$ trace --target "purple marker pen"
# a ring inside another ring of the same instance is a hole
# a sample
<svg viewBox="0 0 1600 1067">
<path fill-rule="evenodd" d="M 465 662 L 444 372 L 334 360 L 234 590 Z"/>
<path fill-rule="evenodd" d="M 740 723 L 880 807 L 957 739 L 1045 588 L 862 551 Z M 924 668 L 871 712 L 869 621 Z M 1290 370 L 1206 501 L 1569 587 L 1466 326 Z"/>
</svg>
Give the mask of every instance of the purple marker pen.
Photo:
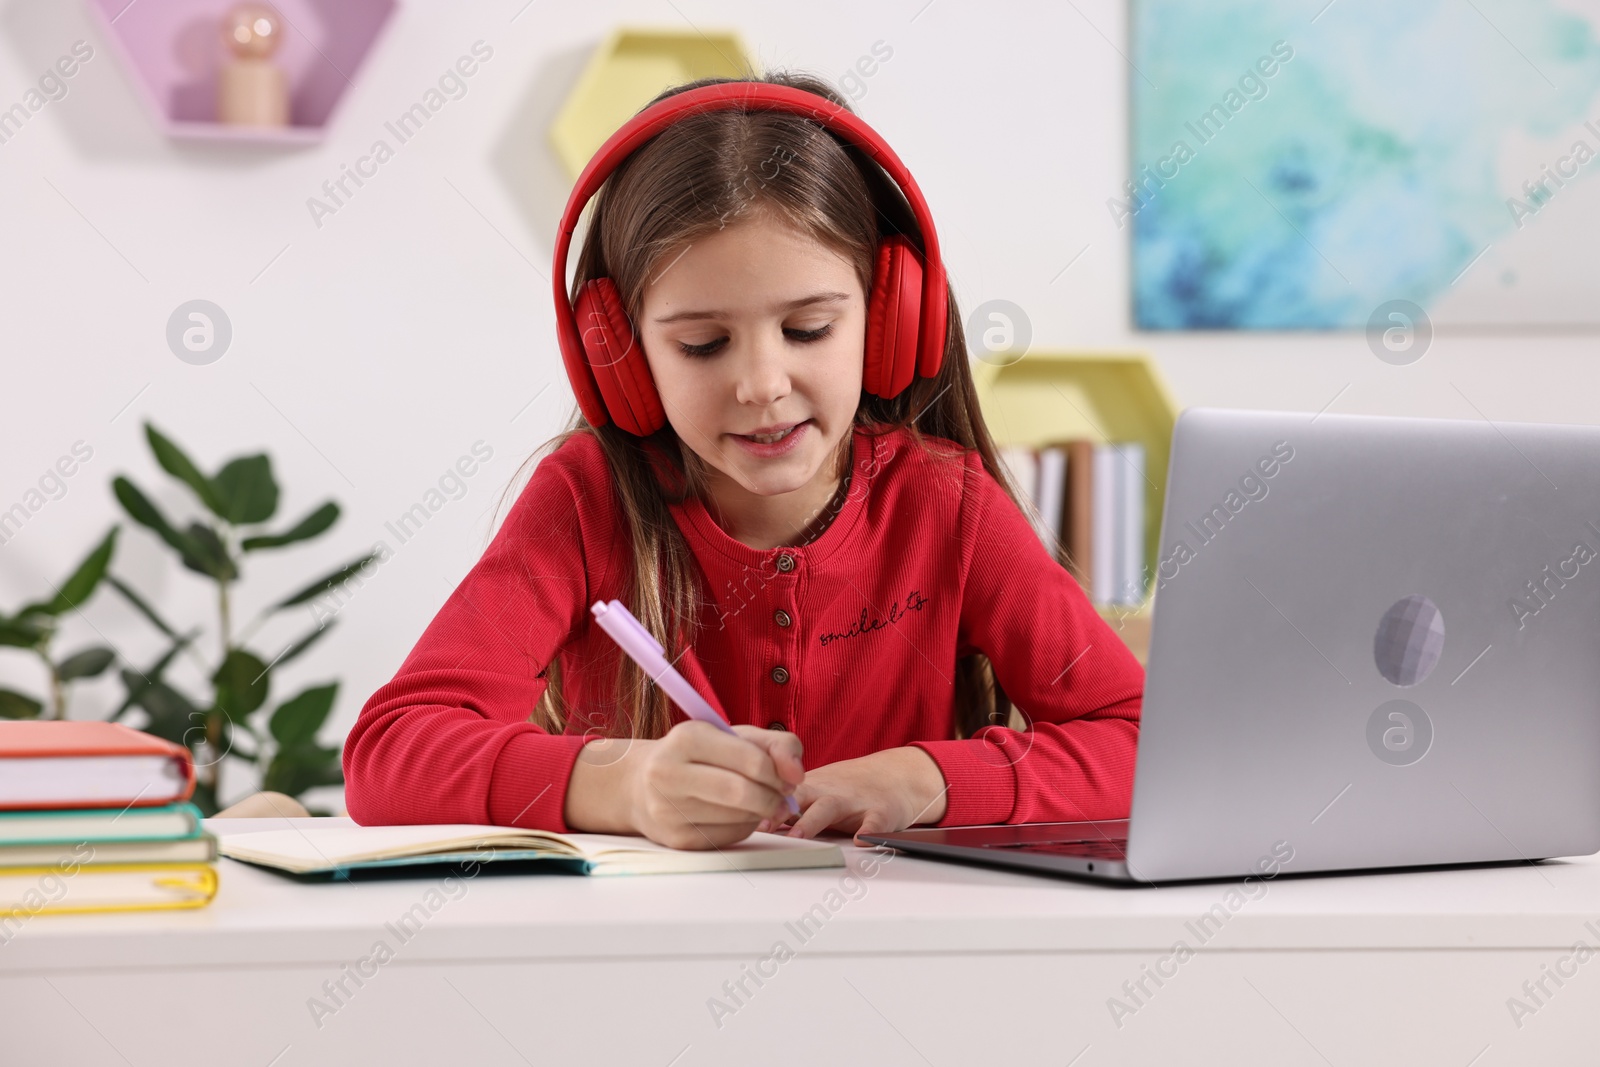
<svg viewBox="0 0 1600 1067">
<path fill-rule="evenodd" d="M 645 673 L 663 689 L 688 717 L 713 724 L 728 733 L 738 736 L 731 726 L 665 658 L 664 649 L 620 601 L 614 599 L 608 602 L 597 601 L 591 607 L 591 612 L 597 623 Z M 799 814 L 797 799 L 791 794 L 786 797 L 787 807 L 792 814 Z"/>
</svg>

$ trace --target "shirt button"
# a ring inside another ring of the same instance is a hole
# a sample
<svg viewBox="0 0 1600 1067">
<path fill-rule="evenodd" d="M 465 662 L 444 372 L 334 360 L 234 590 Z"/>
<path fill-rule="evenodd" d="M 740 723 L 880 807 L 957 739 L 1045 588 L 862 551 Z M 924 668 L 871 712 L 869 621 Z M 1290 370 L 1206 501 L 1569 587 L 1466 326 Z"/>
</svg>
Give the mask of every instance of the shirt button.
<svg viewBox="0 0 1600 1067">
<path fill-rule="evenodd" d="M 770 675 L 773 681 L 779 684 L 785 684 L 789 679 L 789 672 L 783 666 L 775 666 L 770 673 Z"/>
<path fill-rule="evenodd" d="M 779 627 L 786 627 L 790 626 L 792 622 L 792 618 L 787 612 L 782 609 L 777 609 L 774 613 L 774 619 Z"/>
<path fill-rule="evenodd" d="M 775 720 L 766 725 L 769 730 L 783 731 L 787 729 L 783 722 Z"/>
<path fill-rule="evenodd" d="M 778 571 L 786 573 L 792 571 L 796 564 L 794 559 L 788 552 L 777 555 L 776 564 Z"/>
</svg>

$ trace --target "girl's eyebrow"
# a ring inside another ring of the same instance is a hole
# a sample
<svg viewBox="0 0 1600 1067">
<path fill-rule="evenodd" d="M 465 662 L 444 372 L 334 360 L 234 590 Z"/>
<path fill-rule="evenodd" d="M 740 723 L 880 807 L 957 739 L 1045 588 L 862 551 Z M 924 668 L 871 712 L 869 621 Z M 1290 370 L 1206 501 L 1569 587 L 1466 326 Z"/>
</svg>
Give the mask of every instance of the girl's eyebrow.
<svg viewBox="0 0 1600 1067">
<path fill-rule="evenodd" d="M 848 294 L 841 292 L 823 292 L 793 300 L 774 309 L 779 312 L 787 312 L 815 304 L 846 301 L 850 299 Z M 729 312 L 718 310 L 686 310 L 653 319 L 656 324 L 665 324 L 682 321 L 726 318 L 730 317 Z"/>
</svg>

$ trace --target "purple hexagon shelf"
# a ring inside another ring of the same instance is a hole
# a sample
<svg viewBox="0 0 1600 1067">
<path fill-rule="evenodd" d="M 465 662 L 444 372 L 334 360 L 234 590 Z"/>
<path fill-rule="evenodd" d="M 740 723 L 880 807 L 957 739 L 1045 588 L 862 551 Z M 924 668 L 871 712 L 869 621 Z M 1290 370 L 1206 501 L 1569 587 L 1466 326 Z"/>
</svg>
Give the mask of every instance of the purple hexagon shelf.
<svg viewBox="0 0 1600 1067">
<path fill-rule="evenodd" d="M 397 0 L 271 0 L 289 26 L 275 60 L 285 71 L 290 89 L 290 124 L 285 127 L 237 126 L 215 121 L 218 71 L 227 57 L 220 30 L 223 17 L 238 0 L 87 0 L 161 127 L 171 136 L 300 144 L 320 140 L 338 103 L 351 88 L 359 68 L 397 7 Z"/>
</svg>

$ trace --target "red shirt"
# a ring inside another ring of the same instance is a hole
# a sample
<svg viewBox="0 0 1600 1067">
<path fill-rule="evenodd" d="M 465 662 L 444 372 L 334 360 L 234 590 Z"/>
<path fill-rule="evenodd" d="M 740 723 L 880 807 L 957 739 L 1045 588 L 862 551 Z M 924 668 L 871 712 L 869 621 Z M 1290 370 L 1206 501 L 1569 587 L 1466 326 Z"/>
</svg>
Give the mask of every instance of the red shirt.
<svg viewBox="0 0 1600 1067">
<path fill-rule="evenodd" d="M 698 498 L 671 509 L 705 577 L 708 596 L 694 644 L 676 667 L 733 722 L 786 728 L 799 736 L 810 768 L 898 746 L 918 745 L 938 763 L 949 789 L 940 826 L 1122 818 L 1129 812 L 1144 670 L 972 451 L 932 436 L 923 441 L 953 456 L 929 455 L 901 429 L 877 437 L 855 430 L 851 484 L 834 520 L 809 544 L 752 549 L 721 530 Z M 391 680 L 368 698 L 343 750 L 347 808 L 358 824 L 477 823 L 566 830 L 562 811 L 569 776 L 590 721 L 606 720 L 619 652 L 587 610 L 595 601 L 619 598 L 629 559 L 605 457 L 593 436 L 579 433 L 542 460 L 485 553 L 447 600 Z M 954 740 L 954 664 L 975 650 L 990 657 L 1003 689 L 1031 723 L 1023 732 L 992 725 L 970 739 Z M 527 721 L 545 687 L 544 669 L 558 654 L 571 722 L 556 736 Z"/>
</svg>

